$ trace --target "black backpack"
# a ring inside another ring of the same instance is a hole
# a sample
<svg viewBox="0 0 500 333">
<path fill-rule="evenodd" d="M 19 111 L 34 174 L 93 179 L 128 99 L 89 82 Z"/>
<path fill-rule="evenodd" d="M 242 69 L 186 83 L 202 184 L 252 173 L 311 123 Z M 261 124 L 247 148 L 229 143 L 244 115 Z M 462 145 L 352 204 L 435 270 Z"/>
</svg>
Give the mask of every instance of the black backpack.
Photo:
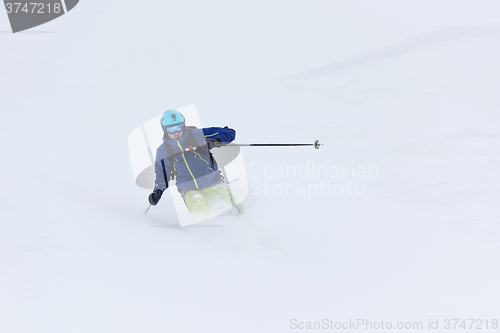
<svg viewBox="0 0 500 333">
<path fill-rule="evenodd" d="M 165 142 L 164 145 L 166 149 L 167 153 L 167 157 L 170 165 L 172 169 L 171 180 L 174 180 L 176 175 L 175 171 L 173 170 L 174 162 L 174 156 L 173 149 L 171 145 Z M 198 128 L 195 126 L 186 126 L 188 132 L 186 140 L 190 147 L 197 147 L 198 145 L 191 131 Z M 210 159 L 212 163 L 217 171 L 218 175 L 215 177 L 221 177 L 218 179 L 223 179 L 221 173 L 215 160 L 209 149 L 207 154 L 204 150 L 200 150 L 199 153 Z M 165 132 L 164 137 L 166 140 L 170 140 Z"/>
</svg>

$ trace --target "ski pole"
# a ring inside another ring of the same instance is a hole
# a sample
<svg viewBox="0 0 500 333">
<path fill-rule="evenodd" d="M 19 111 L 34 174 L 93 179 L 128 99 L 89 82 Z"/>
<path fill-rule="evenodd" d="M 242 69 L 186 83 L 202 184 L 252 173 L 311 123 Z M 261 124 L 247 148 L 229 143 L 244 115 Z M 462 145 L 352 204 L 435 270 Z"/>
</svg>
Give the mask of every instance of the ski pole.
<svg viewBox="0 0 500 333">
<path fill-rule="evenodd" d="M 229 144 L 229 146 L 313 146 L 316 148 L 314 149 L 319 149 L 322 144 L 319 143 L 319 140 L 314 140 L 316 141 L 312 144 Z"/>
<path fill-rule="evenodd" d="M 275 147 L 282 146 L 313 146 L 316 148 L 314 149 L 319 149 L 320 145 L 318 141 L 317 143 L 311 144 L 229 144 L 229 146 L 277 146 Z"/>
<path fill-rule="evenodd" d="M 144 213 L 144 214 L 148 214 L 147 213 L 151 207 L 152 206 L 151 203 Z"/>
<path fill-rule="evenodd" d="M 236 144 L 230 143 L 222 145 L 218 145 L 213 147 L 208 146 L 210 149 L 215 148 L 219 148 L 225 146 L 261 146 L 259 147 L 266 146 L 271 146 L 275 147 L 286 146 L 314 146 L 315 149 L 319 149 L 322 144 L 319 143 L 319 140 L 315 140 L 315 142 L 310 144 L 278 144 L 274 143 L 264 144 Z M 187 148 L 185 148 L 181 151 L 173 154 L 172 156 L 173 156 L 185 153 L 185 152 L 194 151 L 201 149 L 207 149 L 207 145 L 204 145 L 200 146 L 191 146 Z"/>
</svg>

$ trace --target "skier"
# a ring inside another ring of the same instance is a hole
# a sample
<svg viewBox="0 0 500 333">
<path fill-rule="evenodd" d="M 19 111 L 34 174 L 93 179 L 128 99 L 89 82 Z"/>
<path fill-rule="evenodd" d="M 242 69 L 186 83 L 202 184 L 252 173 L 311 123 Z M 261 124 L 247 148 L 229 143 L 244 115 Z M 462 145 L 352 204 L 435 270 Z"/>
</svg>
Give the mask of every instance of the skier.
<svg viewBox="0 0 500 333">
<path fill-rule="evenodd" d="M 155 169 L 156 177 L 154 190 L 148 197 L 150 205 L 156 205 L 167 188 L 169 179 L 175 177 L 178 190 L 181 194 L 188 209 L 193 213 L 210 213 L 210 204 L 217 201 L 231 204 L 233 200 L 210 152 L 210 148 L 221 146 L 235 140 L 235 131 L 227 127 L 212 127 L 200 129 L 185 126 L 185 117 L 177 110 L 169 110 L 163 114 L 160 121 L 164 133 L 163 142 L 156 151 Z M 197 149 L 181 153 L 181 150 L 191 147 L 198 147 Z"/>
</svg>

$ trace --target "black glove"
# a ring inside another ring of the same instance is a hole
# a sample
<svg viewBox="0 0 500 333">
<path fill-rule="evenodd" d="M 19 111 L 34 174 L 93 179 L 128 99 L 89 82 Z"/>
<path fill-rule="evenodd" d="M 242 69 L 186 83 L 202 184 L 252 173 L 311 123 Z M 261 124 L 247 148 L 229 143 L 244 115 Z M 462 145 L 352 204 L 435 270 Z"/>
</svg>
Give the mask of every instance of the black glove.
<svg viewBox="0 0 500 333">
<path fill-rule="evenodd" d="M 227 143 L 223 143 L 220 139 L 216 138 L 212 139 L 213 138 L 208 138 L 207 140 L 206 138 L 207 145 L 209 149 L 214 148 L 220 147 L 226 144 Z"/>
<path fill-rule="evenodd" d="M 162 191 L 157 189 L 158 190 L 154 190 L 153 193 L 150 194 L 148 199 L 150 204 L 152 205 L 156 205 L 159 201 L 162 195 Z"/>
</svg>

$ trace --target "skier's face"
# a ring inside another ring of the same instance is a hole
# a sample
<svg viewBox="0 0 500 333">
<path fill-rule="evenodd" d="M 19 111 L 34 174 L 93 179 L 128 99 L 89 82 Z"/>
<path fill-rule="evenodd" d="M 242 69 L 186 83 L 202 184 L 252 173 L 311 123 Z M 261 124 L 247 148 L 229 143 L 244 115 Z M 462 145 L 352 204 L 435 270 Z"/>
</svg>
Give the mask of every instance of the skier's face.
<svg viewBox="0 0 500 333">
<path fill-rule="evenodd" d="M 183 131 L 179 131 L 181 132 L 176 132 L 172 134 L 168 133 L 169 138 L 172 140 L 176 140 L 182 136 L 183 135 Z"/>
</svg>

